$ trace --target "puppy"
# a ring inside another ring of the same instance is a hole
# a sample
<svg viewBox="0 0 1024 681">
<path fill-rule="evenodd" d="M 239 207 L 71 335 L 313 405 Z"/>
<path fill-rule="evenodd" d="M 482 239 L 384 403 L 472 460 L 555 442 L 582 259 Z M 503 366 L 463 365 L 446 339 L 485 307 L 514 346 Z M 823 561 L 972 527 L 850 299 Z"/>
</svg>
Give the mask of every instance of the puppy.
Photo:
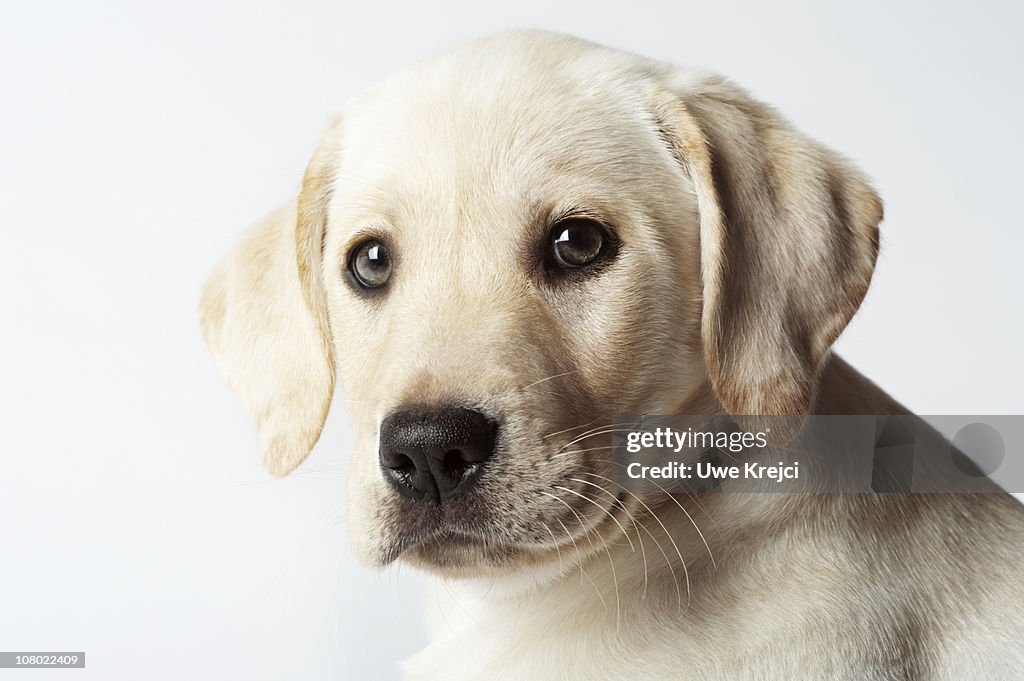
<svg viewBox="0 0 1024 681">
<path fill-rule="evenodd" d="M 351 534 L 361 559 L 378 569 L 400 560 L 449 580 L 436 600 L 431 643 L 403 666 L 408 679 L 872 679 L 1008 679 L 1024 675 L 1024 512 L 1006 494 L 636 494 L 621 485 L 607 442 L 616 415 L 726 414 L 747 417 L 820 414 L 907 414 L 903 408 L 829 350 L 863 300 L 876 262 L 882 205 L 864 176 L 845 159 L 805 136 L 728 81 L 550 33 L 518 32 L 486 39 L 417 65 L 355 98 L 319 143 L 296 199 L 254 226 L 209 281 L 200 304 L 204 336 L 233 389 L 255 416 L 265 462 L 272 474 L 286 475 L 304 460 L 318 439 L 340 374 L 357 438 L 351 473 Z"/>
</svg>

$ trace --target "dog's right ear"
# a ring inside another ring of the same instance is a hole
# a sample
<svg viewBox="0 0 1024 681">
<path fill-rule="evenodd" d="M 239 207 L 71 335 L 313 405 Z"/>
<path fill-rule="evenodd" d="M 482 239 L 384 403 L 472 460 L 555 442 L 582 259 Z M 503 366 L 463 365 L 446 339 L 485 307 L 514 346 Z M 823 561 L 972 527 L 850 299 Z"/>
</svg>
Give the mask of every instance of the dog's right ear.
<svg viewBox="0 0 1024 681">
<path fill-rule="evenodd" d="M 301 196 L 252 226 L 207 282 L 200 303 L 201 328 L 207 344 L 228 383 L 255 418 L 265 466 L 273 475 L 285 476 L 306 458 L 320 436 L 332 398 L 335 376 L 331 337 L 321 278 L 321 248 L 333 174 L 338 155 L 336 122 L 322 139 L 304 177 Z"/>
</svg>

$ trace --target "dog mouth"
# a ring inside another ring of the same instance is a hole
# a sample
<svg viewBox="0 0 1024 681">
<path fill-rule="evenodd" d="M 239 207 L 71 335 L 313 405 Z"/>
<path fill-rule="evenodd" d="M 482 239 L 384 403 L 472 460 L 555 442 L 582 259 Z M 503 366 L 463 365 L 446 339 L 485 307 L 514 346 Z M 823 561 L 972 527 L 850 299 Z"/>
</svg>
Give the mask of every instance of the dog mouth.
<svg viewBox="0 0 1024 681">
<path fill-rule="evenodd" d="M 530 549 L 536 543 L 527 537 L 508 531 L 508 525 L 481 499 L 466 500 L 458 504 L 459 508 L 432 506 L 424 508 L 422 504 L 401 504 L 393 518 L 392 530 L 382 553 L 380 563 L 383 568 L 400 560 L 413 562 L 429 568 L 434 565 L 454 566 L 460 562 L 471 563 L 488 562 L 488 556 L 507 556 L 511 553 Z"/>
<path fill-rule="evenodd" d="M 539 449 L 529 456 L 511 456 L 507 441 L 493 458 L 469 467 L 459 482 L 443 467 L 421 465 L 421 458 L 429 464 L 439 456 L 420 456 L 413 464 L 419 477 L 434 480 L 434 486 L 419 484 L 430 493 L 436 489 L 438 494 L 416 493 L 415 481 L 404 482 L 398 456 L 382 459 L 382 472 L 391 492 L 378 512 L 379 528 L 370 562 L 382 568 L 400 561 L 434 572 L 469 574 L 475 569 L 513 569 L 562 560 L 563 556 L 589 553 L 588 547 L 598 546 L 630 524 L 629 493 L 616 482 L 604 461 L 589 461 L 577 454 L 579 435 L 561 447 L 544 441 L 536 444 Z M 415 425 L 432 424 L 417 412 Z M 446 462 L 452 453 L 446 451 L 442 461 Z"/>
<path fill-rule="evenodd" d="M 432 562 L 429 558 L 443 554 L 486 551 L 498 545 L 497 543 L 480 537 L 449 529 L 439 529 L 434 532 L 419 535 L 405 534 L 400 537 L 385 551 L 384 564 L 389 566 L 400 558 L 411 557 L 419 558 L 419 562 Z"/>
<path fill-rule="evenodd" d="M 514 568 L 526 563 L 545 562 L 547 557 L 561 556 L 562 552 L 583 545 L 592 546 L 595 538 L 600 538 L 608 530 L 628 523 L 627 493 L 621 492 L 605 505 L 575 510 L 569 507 L 560 507 L 564 513 L 552 512 L 537 518 L 518 536 L 496 530 L 507 525 L 498 518 L 471 526 L 445 518 L 443 513 L 418 514 L 400 529 L 379 555 L 379 567 L 386 567 L 400 560 L 425 569 L 462 571 L 477 568 Z"/>
</svg>

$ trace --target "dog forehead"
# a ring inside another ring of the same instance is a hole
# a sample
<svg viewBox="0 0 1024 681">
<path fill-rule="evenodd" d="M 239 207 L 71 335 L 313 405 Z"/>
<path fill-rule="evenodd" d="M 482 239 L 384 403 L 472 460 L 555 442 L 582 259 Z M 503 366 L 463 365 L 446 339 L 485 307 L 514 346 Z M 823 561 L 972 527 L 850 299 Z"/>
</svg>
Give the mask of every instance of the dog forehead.
<svg viewBox="0 0 1024 681">
<path fill-rule="evenodd" d="M 612 95 L 626 95 L 637 74 L 648 70 L 644 61 L 634 56 L 567 36 L 535 31 L 523 31 L 496 35 L 469 43 L 427 59 L 418 61 L 350 100 L 350 109 L 364 111 L 372 117 L 405 120 L 410 113 L 456 114 L 461 111 L 493 110 L 512 118 L 548 104 L 568 103 L 590 96 L 594 108 L 613 101 Z"/>
<path fill-rule="evenodd" d="M 571 188 L 574 182 L 630 184 L 654 142 L 653 124 L 641 101 L 639 84 L 627 61 L 608 50 L 558 36 L 527 34 L 490 39 L 420 63 L 352 100 L 343 118 L 336 192 L 395 200 L 400 197 L 416 205 L 458 202 L 462 205 L 500 201 L 502 195 L 518 206 L 526 194 L 538 195 Z"/>
</svg>

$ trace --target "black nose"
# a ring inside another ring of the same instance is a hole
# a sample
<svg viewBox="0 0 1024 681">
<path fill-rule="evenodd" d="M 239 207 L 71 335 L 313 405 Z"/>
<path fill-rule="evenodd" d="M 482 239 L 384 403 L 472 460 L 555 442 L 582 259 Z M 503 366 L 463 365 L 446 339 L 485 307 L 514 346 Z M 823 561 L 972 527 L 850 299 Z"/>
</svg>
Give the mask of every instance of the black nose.
<svg viewBox="0 0 1024 681">
<path fill-rule="evenodd" d="M 460 407 L 448 407 L 443 409 L 418 411 L 398 411 L 387 417 L 381 424 L 379 458 L 384 475 L 400 493 L 415 499 L 431 500 L 439 504 L 471 487 L 479 477 L 485 461 L 493 454 L 497 424 L 480 412 Z"/>
</svg>

